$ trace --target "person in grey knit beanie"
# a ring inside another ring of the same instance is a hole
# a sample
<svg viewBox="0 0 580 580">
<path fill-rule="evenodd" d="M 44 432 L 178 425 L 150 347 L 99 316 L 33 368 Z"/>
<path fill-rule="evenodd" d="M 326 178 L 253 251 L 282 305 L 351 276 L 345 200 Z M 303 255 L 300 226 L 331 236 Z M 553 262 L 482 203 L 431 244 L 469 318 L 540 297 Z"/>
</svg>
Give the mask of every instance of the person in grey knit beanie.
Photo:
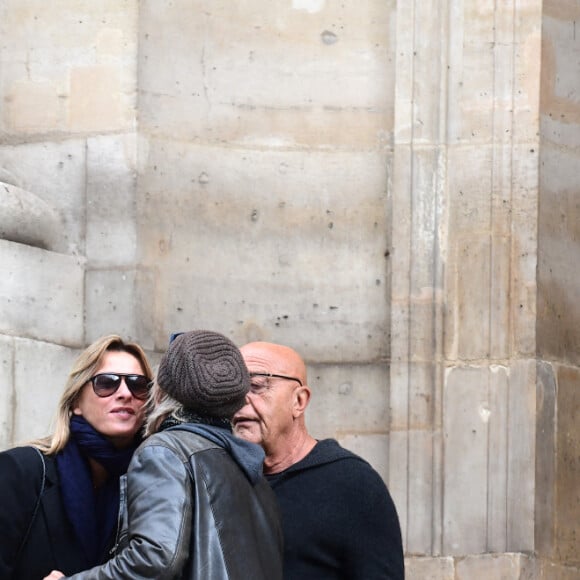
<svg viewBox="0 0 580 580">
<path fill-rule="evenodd" d="M 244 405 L 246 395 L 250 387 L 249 373 L 239 349 L 231 340 L 219 333 L 205 330 L 196 330 L 180 334 L 170 344 L 160 363 L 157 375 L 158 386 L 187 409 L 200 415 L 219 418 L 229 418 Z"/>
</svg>

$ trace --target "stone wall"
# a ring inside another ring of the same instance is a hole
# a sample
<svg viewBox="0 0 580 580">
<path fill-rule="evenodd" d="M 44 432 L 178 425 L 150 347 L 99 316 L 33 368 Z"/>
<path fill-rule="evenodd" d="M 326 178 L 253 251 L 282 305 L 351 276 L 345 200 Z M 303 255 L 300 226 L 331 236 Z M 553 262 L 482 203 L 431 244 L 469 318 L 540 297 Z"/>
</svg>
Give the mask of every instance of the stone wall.
<svg viewBox="0 0 580 580">
<path fill-rule="evenodd" d="M 409 580 L 580 579 L 576 523 L 578 519 L 578 430 L 574 415 L 580 345 L 573 307 L 580 283 L 576 275 L 578 194 L 578 44 L 575 33 L 578 2 L 429 2 L 293 0 L 289 2 L 172 1 L 0 0 L 0 95 L 0 195 L 6 190 L 0 227 L 0 361 L 0 448 L 45 433 L 69 367 L 78 350 L 98 336 L 113 331 L 141 342 L 156 363 L 171 332 L 202 326 L 226 333 L 238 344 L 257 338 L 290 344 L 306 357 L 314 396 L 306 419 L 315 437 L 332 436 L 371 461 L 388 484 L 401 516 Z M 15 198 L 49 209 L 34 214 L 15 211 Z"/>
<path fill-rule="evenodd" d="M 391 197 L 393 261 L 392 265 L 390 401 L 391 418 L 389 484 L 399 501 L 408 553 L 465 557 L 472 554 L 533 551 L 534 535 L 535 339 L 535 291 L 538 137 L 537 132 L 541 3 L 505 4 L 477 3 L 397 4 L 395 148 Z"/>
</svg>

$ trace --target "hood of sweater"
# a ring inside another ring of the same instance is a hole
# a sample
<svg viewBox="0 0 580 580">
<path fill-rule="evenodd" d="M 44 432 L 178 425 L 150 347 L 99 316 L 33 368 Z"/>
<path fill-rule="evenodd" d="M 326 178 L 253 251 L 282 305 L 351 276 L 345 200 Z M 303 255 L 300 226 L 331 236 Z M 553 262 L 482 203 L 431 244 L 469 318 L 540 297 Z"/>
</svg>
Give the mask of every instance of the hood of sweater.
<svg viewBox="0 0 580 580">
<path fill-rule="evenodd" d="M 241 439 L 234 436 L 231 431 L 225 428 L 216 426 L 197 423 L 191 423 L 187 422 L 164 429 L 167 431 L 178 430 L 184 430 L 201 436 L 214 443 L 228 452 L 233 459 L 240 467 L 252 484 L 255 485 L 262 477 L 265 454 L 262 448 L 258 445 Z"/>
<path fill-rule="evenodd" d="M 368 464 L 368 462 L 359 456 L 344 448 L 335 440 L 330 439 L 319 440 L 309 454 L 304 458 L 283 471 L 278 473 L 270 474 L 265 474 L 266 479 L 273 485 L 293 476 L 296 473 L 323 465 L 345 460 L 353 460 Z"/>
</svg>

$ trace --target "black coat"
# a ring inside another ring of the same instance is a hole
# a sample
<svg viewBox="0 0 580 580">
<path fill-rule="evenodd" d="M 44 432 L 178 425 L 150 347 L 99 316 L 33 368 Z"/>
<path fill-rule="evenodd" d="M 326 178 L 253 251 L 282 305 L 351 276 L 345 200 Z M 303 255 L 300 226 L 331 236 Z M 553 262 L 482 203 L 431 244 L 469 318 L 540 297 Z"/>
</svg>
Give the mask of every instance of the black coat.
<svg viewBox="0 0 580 580">
<path fill-rule="evenodd" d="M 30 523 L 42 484 L 43 469 L 41 459 L 36 450 L 31 447 L 19 447 L 0 453 L 0 580 L 40 580 L 54 569 L 63 571 L 67 576 L 90 567 L 90 563 L 85 559 L 83 551 L 64 510 L 55 458 L 44 455 L 46 470 L 45 489 L 27 541 L 16 562 L 18 552 Z"/>
</svg>

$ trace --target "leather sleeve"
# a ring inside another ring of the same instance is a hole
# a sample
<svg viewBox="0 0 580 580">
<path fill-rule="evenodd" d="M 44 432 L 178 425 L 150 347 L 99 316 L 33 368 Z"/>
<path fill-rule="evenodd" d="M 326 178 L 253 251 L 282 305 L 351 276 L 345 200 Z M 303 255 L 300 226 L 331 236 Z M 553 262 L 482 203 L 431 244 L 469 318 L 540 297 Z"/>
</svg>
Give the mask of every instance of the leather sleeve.
<svg viewBox="0 0 580 580">
<path fill-rule="evenodd" d="M 75 580 L 115 580 L 120 578 L 165 580 L 177 577 L 188 557 L 191 531 L 192 509 L 191 477 L 184 463 L 173 451 L 162 445 L 146 444 L 137 451 L 132 460 L 128 473 L 128 544 L 117 556 L 105 564 L 69 577 Z"/>
<path fill-rule="evenodd" d="M 31 447 L 22 447 L 0 453 L 0 496 L 2 504 L 0 511 L 0 529 L 2 533 L 0 544 L 0 578 L 11 578 L 19 550 L 29 526 L 40 491 L 42 480 L 42 465 L 41 460 L 36 451 Z"/>
</svg>

